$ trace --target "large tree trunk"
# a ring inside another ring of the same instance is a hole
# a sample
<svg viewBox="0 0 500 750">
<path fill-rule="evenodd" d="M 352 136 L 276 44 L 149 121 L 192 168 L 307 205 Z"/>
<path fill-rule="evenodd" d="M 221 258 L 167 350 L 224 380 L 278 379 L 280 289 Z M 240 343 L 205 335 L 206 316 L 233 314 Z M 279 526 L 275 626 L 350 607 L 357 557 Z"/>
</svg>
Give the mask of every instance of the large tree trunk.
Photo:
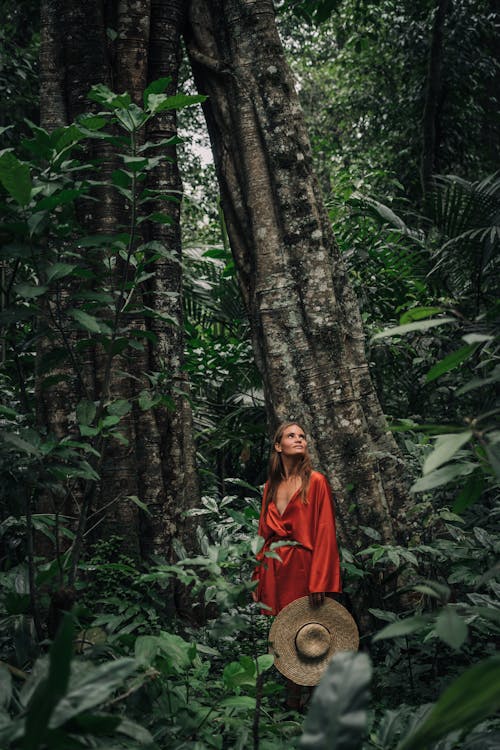
<svg viewBox="0 0 500 750">
<path fill-rule="evenodd" d="M 182 511 L 195 504 L 198 495 L 189 403 L 182 393 L 187 388 L 182 372 L 184 347 L 181 290 L 179 203 L 162 201 L 161 211 L 173 217 L 171 225 L 151 224 L 144 229 L 144 239 L 160 241 L 170 252 L 170 259 L 162 258 L 154 263 L 155 276 L 143 283 L 141 294 L 144 304 L 174 319 L 174 325 L 149 317 L 139 320 L 133 315 L 129 326 L 149 333 L 143 352 L 132 347 L 117 355 L 109 385 L 105 381 L 106 353 L 96 345 L 81 362 L 80 377 L 71 376 L 39 392 L 40 418 L 50 431 L 62 437 L 68 430 L 76 404 L 83 396 L 98 402 L 101 397 L 132 400 L 134 409 L 121 420 L 120 429 L 128 441 L 128 447 L 111 440 L 104 443 L 100 483 L 92 499 L 93 524 L 103 518 L 101 528 L 122 536 L 129 552 L 144 556 L 153 553 L 171 557 L 173 539 L 189 540 Z M 173 76 L 168 93 L 176 92 L 180 50 L 180 30 L 185 14 L 184 0 L 64 0 L 44 0 L 42 4 L 41 97 L 41 124 L 48 129 L 67 124 L 90 107 L 86 97 L 93 83 L 104 83 L 117 92 L 128 91 L 139 104 L 146 84 L 160 77 Z M 103 188 L 90 216 L 88 205 L 80 218 L 88 233 L 112 233 L 127 216 L 115 190 Z M 175 408 L 158 407 L 143 411 L 137 404 L 137 394 L 150 386 L 146 374 L 165 372 L 168 379 L 160 386 L 171 398 Z M 164 161 L 149 176 L 148 188 L 180 195 L 181 185 L 172 148 L 173 163 Z M 146 136 L 151 142 L 177 134 L 175 111 L 163 112 L 151 125 Z M 117 167 L 113 152 L 99 145 L 89 157 L 101 157 L 105 176 Z M 123 499 L 132 494 L 148 505 L 150 516 L 143 516 L 134 504 Z M 153 200 L 147 212 L 161 210 Z M 79 334 L 71 332 L 73 350 Z"/>
<path fill-rule="evenodd" d="M 312 165 L 310 146 L 293 81 L 276 28 L 272 0 L 192 0 L 186 40 L 198 89 L 208 96 L 205 109 L 223 201 L 224 212 L 242 291 L 252 326 L 254 351 L 263 379 L 272 426 L 282 420 L 297 419 L 306 427 L 316 464 L 330 477 L 335 493 L 342 541 L 353 546 L 360 538 L 359 525 L 376 528 L 384 541 L 393 541 L 399 537 L 397 520 L 407 499 L 404 468 L 393 437 L 389 433 L 371 381 L 365 354 L 364 337 L 357 302 L 335 243 Z"/>
<path fill-rule="evenodd" d="M 425 196 L 433 173 L 438 170 L 439 128 L 439 114 L 442 102 L 443 92 L 443 39 L 444 27 L 449 5 L 449 0 L 437 0 L 434 11 L 434 19 L 430 43 L 424 107 L 422 123 L 421 183 L 423 195 Z"/>
</svg>

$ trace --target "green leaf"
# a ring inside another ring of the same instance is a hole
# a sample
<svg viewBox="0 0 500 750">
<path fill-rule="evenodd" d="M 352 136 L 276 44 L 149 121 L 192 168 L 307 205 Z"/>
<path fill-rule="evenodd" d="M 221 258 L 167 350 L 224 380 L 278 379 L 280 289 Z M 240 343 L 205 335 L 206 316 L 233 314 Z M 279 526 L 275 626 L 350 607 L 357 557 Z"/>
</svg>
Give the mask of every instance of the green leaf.
<svg viewBox="0 0 500 750">
<path fill-rule="evenodd" d="M 142 510 L 148 515 L 151 516 L 151 513 L 146 503 L 145 503 L 138 498 L 138 496 L 134 495 L 128 495 L 125 499 L 130 501 Z"/>
<path fill-rule="evenodd" d="M 5 709 L 9 706 L 11 698 L 12 692 L 12 678 L 10 673 L 8 669 L 4 665 L 0 665 L 0 707 Z"/>
<path fill-rule="evenodd" d="M 436 307 L 415 307 L 417 308 L 412 308 L 403 314 L 400 318 L 400 325 L 402 325 L 423 319 L 428 318 L 433 315 L 443 312 L 442 308 Z"/>
<path fill-rule="evenodd" d="M 32 187 L 29 166 L 21 161 L 10 151 L 4 151 L 0 156 L 0 181 L 8 192 L 20 206 L 26 206 L 30 200 Z"/>
<path fill-rule="evenodd" d="M 496 477 L 500 479 L 500 451 L 499 446 L 488 441 L 488 436 L 486 437 L 487 441 L 484 446 L 486 455 L 494 473 Z"/>
<path fill-rule="evenodd" d="M 311 706 L 304 724 L 304 729 L 299 746 L 303 750 L 353 750 L 360 747 L 366 729 L 369 698 L 369 686 L 372 674 L 371 664 L 367 654 L 346 652 L 335 654 L 313 695 Z"/>
<path fill-rule="evenodd" d="M 231 708 L 247 710 L 254 710 L 256 703 L 256 699 L 252 697 L 246 696 L 233 696 L 224 699 L 218 704 L 220 707 L 227 708 Z"/>
<path fill-rule="evenodd" d="M 13 409 L 4 405 L 0 404 L 0 415 L 2 415 L 5 417 L 14 419 L 18 416 L 17 412 Z"/>
<path fill-rule="evenodd" d="M 61 279 L 71 274 L 76 267 L 76 265 L 68 264 L 67 263 L 57 262 L 47 268 L 47 281 L 49 282 Z"/>
<path fill-rule="evenodd" d="M 430 382 L 453 369 L 463 362 L 470 358 L 477 348 L 477 344 L 470 344 L 450 354 L 434 365 L 428 372 L 426 376 L 426 383 Z"/>
<path fill-rule="evenodd" d="M 468 631 L 467 625 L 463 619 L 456 612 L 454 608 L 450 606 L 446 606 L 440 613 L 436 621 L 435 631 L 439 638 L 454 649 L 459 650 L 467 637 Z"/>
<path fill-rule="evenodd" d="M 73 722 L 86 733 L 90 733 L 95 735 L 104 734 L 112 734 L 121 722 L 120 716 L 109 714 L 100 714 L 84 713 L 74 718 Z"/>
<path fill-rule="evenodd" d="M 40 458 L 41 454 L 38 443 L 33 443 L 26 440 L 16 434 L 8 432 L 4 432 L 2 436 L 5 441 L 11 444 L 16 448 L 20 450 Z"/>
<path fill-rule="evenodd" d="M 434 450 L 426 457 L 423 467 L 423 472 L 424 476 L 438 468 L 449 461 L 458 451 L 461 447 L 471 440 L 473 433 L 469 430 L 458 433 L 452 433 L 441 435 L 437 437 Z"/>
<path fill-rule="evenodd" d="M 99 322 L 95 317 L 90 315 L 82 310 L 73 308 L 68 311 L 68 314 L 86 330 L 96 333 L 100 333 L 100 326 Z"/>
<path fill-rule="evenodd" d="M 477 464 L 470 462 L 461 462 L 463 463 L 450 464 L 436 470 L 417 480 L 410 489 L 412 493 L 426 491 L 441 486 L 455 480 L 459 477 L 468 475 L 477 469 Z"/>
<path fill-rule="evenodd" d="M 429 624 L 429 616 L 415 616 L 391 623 L 376 634 L 373 639 L 374 642 L 385 639 L 390 638 L 405 636 L 423 629 Z"/>
<path fill-rule="evenodd" d="M 378 340 L 384 338 L 400 335 L 416 331 L 426 331 L 434 327 L 456 322 L 456 319 L 451 317 L 443 317 L 437 319 L 420 321 L 386 329 L 376 334 L 372 337 L 372 341 Z"/>
<path fill-rule="evenodd" d="M 40 200 L 36 207 L 36 211 L 49 211 L 60 205 L 65 205 L 72 202 L 85 191 L 82 189 L 62 189 Z"/>
<path fill-rule="evenodd" d="M 485 487 L 485 481 L 484 477 L 476 473 L 469 477 L 469 478 L 457 497 L 453 505 L 452 510 L 453 512 L 458 514 L 462 513 L 479 499 Z"/>
<path fill-rule="evenodd" d="M 484 719 L 493 714 L 500 708 L 500 655 L 495 655 L 468 669 L 448 687 L 420 725 L 400 743 L 397 750 L 422 750 L 430 744 L 454 731 L 470 729 Z"/>
<path fill-rule="evenodd" d="M 74 628 L 72 616 L 65 614 L 57 636 L 50 649 L 49 662 L 49 672 L 47 677 L 39 682 L 28 704 L 25 725 L 24 750 L 36 750 L 42 742 L 50 721 L 57 706 L 66 694 L 69 682 L 71 657 L 73 650 Z"/>
<path fill-rule="evenodd" d="M 127 414 L 131 411 L 132 406 L 129 400 L 124 399 L 120 399 L 113 402 L 107 406 L 108 413 L 118 416 L 123 416 Z"/>
<path fill-rule="evenodd" d="M 191 666 L 196 654 L 196 645 L 186 641 L 181 637 L 175 634 L 165 631 L 161 631 L 159 637 L 159 645 L 163 652 L 167 655 L 174 670 L 180 674 L 184 674 L 187 669 Z"/>
<path fill-rule="evenodd" d="M 88 665 L 86 669 L 81 669 L 72 674 L 68 694 L 60 701 L 55 710 L 50 723 L 51 728 L 57 728 L 74 717 L 94 708 L 108 700 L 113 693 L 136 668 L 136 663 L 134 659 L 122 658 L 115 661 L 103 663 L 96 667 Z"/>
<path fill-rule="evenodd" d="M 158 636 L 144 635 L 146 636 L 139 636 L 135 641 L 135 650 L 134 654 L 137 662 L 140 666 L 150 666 L 153 664 L 160 649 Z"/>
<path fill-rule="evenodd" d="M 48 286 L 38 285 L 34 285 L 26 283 L 22 283 L 14 286 L 14 291 L 20 296 L 29 299 L 33 299 L 42 295 L 48 290 Z"/>
<path fill-rule="evenodd" d="M 207 99 L 207 96 L 201 95 L 191 95 L 179 94 L 171 96 L 167 96 L 163 94 L 152 93 L 148 95 L 147 102 L 147 109 L 153 114 L 164 111 L 171 110 L 178 110 L 191 105 L 203 102 Z"/>
<path fill-rule="evenodd" d="M 100 422 L 100 425 L 105 428 L 114 426 L 120 422 L 120 417 L 116 415 L 107 415 L 109 416 L 105 416 Z"/>
<path fill-rule="evenodd" d="M 251 543 L 251 550 L 254 555 L 258 554 L 264 545 L 265 541 L 264 537 L 258 536 L 257 536 L 252 538 Z"/>
<path fill-rule="evenodd" d="M 112 109 L 125 108 L 131 104 L 131 97 L 127 92 L 119 95 L 111 91 L 108 87 L 103 84 L 97 84 L 92 87 L 87 98 L 92 101 L 105 105 Z"/>
<path fill-rule="evenodd" d="M 87 400 L 83 400 L 79 402 L 76 408 L 76 417 L 78 422 L 80 426 L 88 426 L 91 424 L 95 417 L 97 409 L 95 403 Z"/>
<path fill-rule="evenodd" d="M 274 663 L 274 656 L 271 654 L 263 654 L 257 658 L 258 670 L 262 672 L 266 671 L 272 667 Z"/>
<path fill-rule="evenodd" d="M 148 730 L 124 716 L 117 728 L 117 731 L 131 738 L 141 745 L 154 745 L 154 739 Z"/>
<path fill-rule="evenodd" d="M 148 99 L 151 94 L 162 94 L 172 81 L 172 76 L 160 78 L 150 83 L 146 88 L 143 95 L 143 100 L 144 108 L 148 108 Z"/>
</svg>

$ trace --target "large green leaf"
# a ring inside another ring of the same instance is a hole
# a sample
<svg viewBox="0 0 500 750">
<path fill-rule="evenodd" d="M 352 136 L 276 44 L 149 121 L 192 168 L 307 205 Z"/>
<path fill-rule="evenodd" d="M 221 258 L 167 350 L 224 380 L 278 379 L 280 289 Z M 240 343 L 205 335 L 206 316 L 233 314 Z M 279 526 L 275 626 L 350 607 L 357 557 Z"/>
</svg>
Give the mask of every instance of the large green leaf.
<svg viewBox="0 0 500 750">
<path fill-rule="evenodd" d="M 10 151 L 6 151 L 0 155 L 0 181 L 9 194 L 14 198 L 19 205 L 24 206 L 30 201 L 32 187 L 29 166 L 21 161 Z"/>
<path fill-rule="evenodd" d="M 468 462 L 462 462 L 448 465 L 435 470 L 415 482 L 410 489 L 411 492 L 419 492 L 426 491 L 445 484 L 455 480 L 459 477 L 471 474 L 477 467 L 476 463 Z"/>
<path fill-rule="evenodd" d="M 441 435 L 436 439 L 435 448 L 427 457 L 423 466 L 423 474 L 426 475 L 448 462 L 458 451 L 463 446 L 472 438 L 472 431 L 467 431 Z"/>
<path fill-rule="evenodd" d="M 441 611 L 436 621 L 435 630 L 440 639 L 456 650 L 459 650 L 467 637 L 468 629 L 466 622 L 456 612 L 454 608 L 450 606 L 446 606 Z"/>
<path fill-rule="evenodd" d="M 376 334 L 372 338 L 373 341 L 383 338 L 385 338 L 417 331 L 422 332 L 437 326 L 456 322 L 456 319 L 451 317 L 444 317 L 435 319 L 418 321 L 386 329 Z"/>
<path fill-rule="evenodd" d="M 430 618 L 427 616 L 414 616 L 392 623 L 385 627 L 374 636 L 373 641 L 397 637 L 410 634 L 421 630 L 429 624 Z"/>
<path fill-rule="evenodd" d="M 426 382 L 430 382 L 453 369 L 471 357 L 477 348 L 477 344 L 469 344 L 450 354 L 434 365 L 428 372 L 426 376 Z"/>
<path fill-rule="evenodd" d="M 74 626 L 71 615 L 65 615 L 57 636 L 50 650 L 49 661 L 49 670 L 47 678 L 40 681 L 35 690 L 28 705 L 25 726 L 24 750 L 36 750 L 43 742 L 44 736 L 56 708 L 68 689 L 71 658 L 73 650 Z"/>
<path fill-rule="evenodd" d="M 70 309 L 67 313 L 85 329 L 91 332 L 95 333 L 99 333 L 101 330 L 99 322 L 95 317 L 79 309 Z"/>
<path fill-rule="evenodd" d="M 248 696 L 232 696 L 222 700 L 219 705 L 226 708 L 233 708 L 240 709 L 251 710 L 255 709 L 256 699 L 252 697 Z"/>
<path fill-rule="evenodd" d="M 152 93 L 148 95 L 147 102 L 148 109 L 154 114 L 160 112 L 168 110 L 178 110 L 197 103 L 201 103 L 205 101 L 207 97 L 203 95 L 192 95 L 178 94 L 170 96 L 167 96 L 163 94 Z"/>
<path fill-rule="evenodd" d="M 148 85 L 144 91 L 143 98 L 143 102 L 145 109 L 148 104 L 148 99 L 151 94 L 162 94 L 172 81 L 172 76 L 160 78 L 152 82 Z"/>
<path fill-rule="evenodd" d="M 80 426 L 89 426 L 92 422 L 96 414 L 97 408 L 94 402 L 84 399 L 77 404 L 76 411 L 76 417 L 78 422 Z"/>
<path fill-rule="evenodd" d="M 88 711 L 105 702 L 122 683 L 130 675 L 135 671 L 137 665 L 134 659 L 123 658 L 112 662 L 104 663 L 96 667 L 94 665 L 81 663 L 72 671 L 69 689 L 66 696 L 58 703 L 50 721 L 50 727 L 55 728 L 59 727 L 74 717 Z"/>
<path fill-rule="evenodd" d="M 0 665 L 0 709 L 7 708 L 10 702 L 12 691 L 12 678 L 10 672 L 2 665 Z"/>
<path fill-rule="evenodd" d="M 500 709 L 500 655 L 495 655 L 471 667 L 451 684 L 445 691 L 421 724 L 398 746 L 398 750 L 425 750 L 429 745 L 453 731 L 471 728 L 490 715 Z"/>
<path fill-rule="evenodd" d="M 334 656 L 314 693 L 310 710 L 305 721 L 303 734 L 300 741 L 300 748 L 314 750 L 355 750 L 360 747 L 366 728 L 369 691 L 372 669 L 369 657 L 363 653 L 340 652 Z"/>
</svg>

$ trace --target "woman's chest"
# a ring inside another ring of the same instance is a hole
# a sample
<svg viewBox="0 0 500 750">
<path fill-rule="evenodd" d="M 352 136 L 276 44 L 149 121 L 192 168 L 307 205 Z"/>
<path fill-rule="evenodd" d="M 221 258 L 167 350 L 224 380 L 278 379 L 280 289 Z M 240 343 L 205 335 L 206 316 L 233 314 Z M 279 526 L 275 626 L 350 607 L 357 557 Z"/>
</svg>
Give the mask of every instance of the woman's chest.
<svg viewBox="0 0 500 750">
<path fill-rule="evenodd" d="M 301 487 L 301 481 L 299 477 L 293 477 L 286 482 L 282 482 L 277 489 L 275 499 L 274 501 L 279 515 L 282 516 L 287 508 L 289 504 Z"/>
</svg>

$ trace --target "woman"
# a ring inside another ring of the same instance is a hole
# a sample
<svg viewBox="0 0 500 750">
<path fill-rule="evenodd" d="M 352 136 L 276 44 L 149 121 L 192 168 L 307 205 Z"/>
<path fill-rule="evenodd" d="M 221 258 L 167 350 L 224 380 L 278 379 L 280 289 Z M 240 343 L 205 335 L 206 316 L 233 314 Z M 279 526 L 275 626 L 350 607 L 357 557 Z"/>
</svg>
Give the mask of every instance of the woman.
<svg viewBox="0 0 500 750">
<path fill-rule="evenodd" d="M 253 576 L 259 581 L 253 599 L 264 605 L 263 613 L 275 615 L 289 603 L 307 594 L 313 607 L 323 603 L 326 594 L 341 591 L 340 564 L 336 538 L 334 512 L 330 487 L 325 477 L 312 469 L 304 430 L 297 424 L 292 422 L 280 425 L 275 435 L 271 456 L 268 480 L 265 485 L 258 533 L 266 540 L 257 558 L 260 563 Z M 267 555 L 275 542 L 294 541 L 294 546 L 285 544 L 276 548 L 272 556 Z"/>
<path fill-rule="evenodd" d="M 263 614 L 275 615 L 295 599 L 308 595 L 311 606 L 321 606 L 326 596 L 341 591 L 340 564 L 336 539 L 335 522 L 331 490 L 325 477 L 312 469 L 304 431 L 296 422 L 281 424 L 275 434 L 269 469 L 269 478 L 265 485 L 258 534 L 266 540 L 257 557 L 259 564 L 253 577 L 259 581 L 253 594 L 254 600 L 263 604 Z M 289 708 L 299 710 L 304 709 L 311 694 L 311 689 L 307 687 L 305 697 L 300 686 L 287 679 L 286 702 Z M 275 542 L 281 544 L 273 549 Z M 295 543 L 288 546 L 287 541 Z"/>
</svg>

